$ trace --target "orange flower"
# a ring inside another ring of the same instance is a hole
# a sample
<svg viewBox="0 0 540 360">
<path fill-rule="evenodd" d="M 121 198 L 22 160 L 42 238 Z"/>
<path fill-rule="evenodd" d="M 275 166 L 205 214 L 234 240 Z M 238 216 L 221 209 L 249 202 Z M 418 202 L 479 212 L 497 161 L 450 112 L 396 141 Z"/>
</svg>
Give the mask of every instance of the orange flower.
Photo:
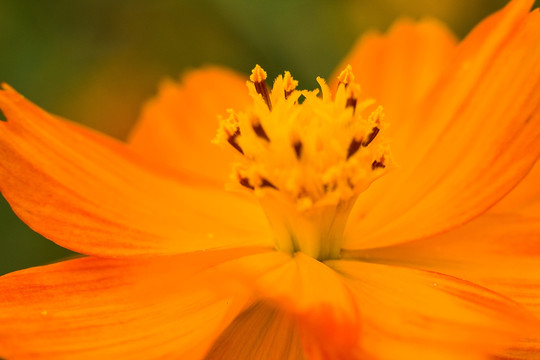
<svg viewBox="0 0 540 360">
<path fill-rule="evenodd" d="M 266 72 L 256 66 L 246 89 L 244 77 L 223 69 L 211 68 L 187 74 L 181 86 L 165 82 L 158 98 L 148 104 L 127 145 L 45 113 L 5 85 L 0 94 L 0 106 L 8 120 L 0 124 L 0 189 L 19 217 L 35 230 L 62 246 L 90 256 L 4 275 L 0 280 L 0 355 L 8 359 L 424 359 L 538 359 L 540 355 L 540 242 L 540 167 L 533 167 L 540 153 L 540 12 L 529 12 L 532 0 L 516 0 L 481 24 L 460 44 L 437 22 L 398 22 L 386 36 L 371 34 L 361 40 L 340 68 L 346 68 L 329 87 L 319 78 L 321 93 L 296 90 L 297 82 L 287 73 L 277 78 L 271 92 L 266 86 Z M 215 116 L 231 108 L 216 134 Z M 233 177 L 227 180 L 233 161 Z"/>
</svg>

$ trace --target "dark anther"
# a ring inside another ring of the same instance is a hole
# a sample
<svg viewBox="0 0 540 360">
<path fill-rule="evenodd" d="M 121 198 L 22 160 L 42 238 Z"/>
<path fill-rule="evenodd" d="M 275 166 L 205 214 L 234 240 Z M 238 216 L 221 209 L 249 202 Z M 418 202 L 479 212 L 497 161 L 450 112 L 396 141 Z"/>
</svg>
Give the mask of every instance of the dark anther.
<svg viewBox="0 0 540 360">
<path fill-rule="evenodd" d="M 252 123 L 252 127 L 254 131 L 258 137 L 270 142 L 270 139 L 266 133 L 260 122 L 261 121 L 257 121 Z"/>
<path fill-rule="evenodd" d="M 375 170 L 379 168 L 384 168 L 386 167 L 383 162 L 384 161 L 380 161 L 374 160 L 372 163 L 371 168 L 372 166 L 372 170 Z M 382 158 L 381 160 L 383 160 Z"/>
<path fill-rule="evenodd" d="M 295 91 L 293 90 L 286 91 L 286 90 L 284 91 L 285 99 L 288 99 L 290 95 Z"/>
<path fill-rule="evenodd" d="M 237 141 L 237 139 L 240 135 L 240 130 L 239 128 L 230 136 L 229 136 L 227 140 L 229 144 L 242 154 L 244 154 L 243 150 L 240 146 Z"/>
<path fill-rule="evenodd" d="M 323 191 L 326 193 L 328 193 L 336 190 L 337 186 L 338 185 L 334 182 L 332 183 L 327 183 L 323 184 Z"/>
<path fill-rule="evenodd" d="M 372 131 L 368 136 L 366 140 L 362 143 L 362 146 L 367 147 L 375 138 L 379 132 L 381 130 L 377 127 L 374 127 L 372 130 Z"/>
<path fill-rule="evenodd" d="M 255 88 L 257 93 L 260 94 L 267 105 L 270 111 L 272 110 L 272 105 L 271 103 L 269 90 L 265 81 L 260 81 L 262 82 L 254 82 Z"/>
<path fill-rule="evenodd" d="M 240 177 L 239 176 L 239 181 L 240 185 L 241 185 L 249 189 L 254 190 L 255 188 L 249 182 L 248 178 Z"/>
<path fill-rule="evenodd" d="M 302 154 L 303 146 L 302 142 L 300 141 L 295 141 L 293 144 L 293 146 L 296 156 L 297 159 L 300 160 Z"/>
<path fill-rule="evenodd" d="M 353 97 L 351 97 L 347 99 L 346 103 L 346 107 L 352 107 L 353 109 L 353 114 L 354 114 L 356 107 L 357 103 L 357 99 Z"/>
<path fill-rule="evenodd" d="M 338 82 L 338 86 L 344 86 L 345 90 L 346 89 L 349 87 L 349 83 L 347 81 L 347 83 L 340 81 Z"/>
<path fill-rule="evenodd" d="M 272 183 L 268 180 L 264 178 L 261 181 L 260 187 L 262 188 L 265 187 L 269 187 L 277 190 L 277 187 Z"/>
<path fill-rule="evenodd" d="M 348 159 L 355 154 L 363 143 L 361 142 L 363 141 L 356 140 L 354 137 L 349 146 L 347 154 L 347 159 Z"/>
</svg>

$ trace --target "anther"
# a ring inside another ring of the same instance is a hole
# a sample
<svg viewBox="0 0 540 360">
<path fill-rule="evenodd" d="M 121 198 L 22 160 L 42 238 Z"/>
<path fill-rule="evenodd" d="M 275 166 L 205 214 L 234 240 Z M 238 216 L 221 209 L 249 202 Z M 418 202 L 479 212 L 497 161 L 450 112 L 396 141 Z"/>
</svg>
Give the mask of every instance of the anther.
<svg viewBox="0 0 540 360">
<path fill-rule="evenodd" d="M 298 133 L 294 130 L 291 134 L 291 143 L 295 153 L 297 160 L 300 160 L 302 155 L 303 148 L 303 144 Z"/>
<path fill-rule="evenodd" d="M 380 161 L 376 160 L 373 161 L 371 166 L 373 171 L 379 168 L 384 168 L 386 167 L 384 163 L 384 158 L 381 158 Z"/>
<path fill-rule="evenodd" d="M 258 137 L 267 141 L 270 142 L 270 138 L 268 136 L 261 123 L 259 119 L 253 118 L 251 124 L 253 129 L 255 133 Z"/>
<path fill-rule="evenodd" d="M 272 188 L 276 190 L 278 190 L 278 189 L 275 185 L 265 178 L 262 178 L 259 186 L 262 188 L 267 187 Z"/>
<path fill-rule="evenodd" d="M 296 157 L 299 161 L 301 159 L 303 146 L 302 142 L 298 141 L 293 143 L 293 148 L 295 152 Z"/>
<path fill-rule="evenodd" d="M 357 100 L 361 91 L 360 92 L 360 87 L 358 84 L 352 83 L 354 84 L 348 84 L 347 90 L 348 96 L 345 106 L 347 108 L 351 107 L 353 110 L 353 115 L 355 112 L 357 104 Z M 351 72 L 351 74 L 350 78 L 354 80 L 354 77 Z"/>
<path fill-rule="evenodd" d="M 230 114 L 226 119 L 221 118 L 217 136 L 212 142 L 217 144 L 225 139 L 230 145 L 242 154 L 244 154 L 243 150 L 238 143 L 238 139 L 241 135 L 239 124 L 238 115 L 232 110 L 230 109 L 226 111 Z"/>
<path fill-rule="evenodd" d="M 290 72 L 289 71 L 285 71 L 283 79 L 284 83 L 284 94 L 286 99 L 292 94 L 298 85 L 298 81 L 293 79 Z"/>
<path fill-rule="evenodd" d="M 347 67 L 342 71 L 338 77 L 339 84 L 341 84 L 345 86 L 346 87 L 351 83 L 353 82 L 355 78 L 352 70 L 352 66 L 351 65 L 347 65 Z"/>
<path fill-rule="evenodd" d="M 381 130 L 377 127 L 373 127 L 372 131 L 371 132 L 362 144 L 362 146 L 367 147 L 375 138 L 379 132 Z"/>
<path fill-rule="evenodd" d="M 244 154 L 243 150 L 238 143 L 237 140 L 241 133 L 239 128 L 237 128 L 236 131 L 228 136 L 227 141 L 229 144 L 243 155 Z"/>
<path fill-rule="evenodd" d="M 353 138 L 349 146 L 347 153 L 347 159 L 348 159 L 354 155 L 359 149 L 362 144 L 363 146 L 363 142 L 360 140 L 355 139 L 357 138 Z"/>
<path fill-rule="evenodd" d="M 239 181 L 240 185 L 241 185 L 251 190 L 254 190 L 255 188 L 254 186 L 250 184 L 249 179 L 244 177 L 239 176 Z"/>
<path fill-rule="evenodd" d="M 270 94 L 269 90 L 265 81 L 267 77 L 266 72 L 257 64 L 253 70 L 251 75 L 250 79 L 254 84 L 256 92 L 260 94 L 270 110 L 272 110 L 272 106 L 270 98 Z"/>
<path fill-rule="evenodd" d="M 353 115 L 356 108 L 357 103 L 357 99 L 356 98 L 351 96 L 347 99 L 345 107 L 352 107 L 353 109 Z"/>
<path fill-rule="evenodd" d="M 384 111 L 382 106 L 378 106 L 378 108 L 370 114 L 369 120 L 373 122 L 378 126 L 380 125 L 382 120 L 384 116 Z"/>
</svg>

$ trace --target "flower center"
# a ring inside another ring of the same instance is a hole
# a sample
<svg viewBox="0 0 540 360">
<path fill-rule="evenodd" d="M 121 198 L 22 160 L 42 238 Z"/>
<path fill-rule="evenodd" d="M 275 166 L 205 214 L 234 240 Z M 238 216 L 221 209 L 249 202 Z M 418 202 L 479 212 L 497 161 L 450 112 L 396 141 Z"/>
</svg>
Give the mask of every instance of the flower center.
<svg viewBox="0 0 540 360">
<path fill-rule="evenodd" d="M 349 65 L 340 75 L 336 93 L 332 96 L 330 89 L 322 78 L 316 78 L 320 88 L 312 91 L 296 89 L 298 82 L 292 78 L 289 72 L 277 77 L 271 91 L 266 84 L 266 72 L 257 65 L 254 69 L 247 85 L 254 104 L 242 112 L 228 110 L 229 118 L 222 118 L 216 142 L 230 145 L 241 155 L 238 162 L 233 165 L 233 182 L 257 196 L 274 230 L 276 247 L 280 250 L 293 253 L 299 250 L 319 260 L 339 257 L 344 229 L 350 211 L 357 197 L 376 179 L 386 172 L 390 164 L 389 149 L 382 136 L 384 128 L 382 107 L 377 107 L 371 99 L 359 99 L 360 89 Z"/>
</svg>

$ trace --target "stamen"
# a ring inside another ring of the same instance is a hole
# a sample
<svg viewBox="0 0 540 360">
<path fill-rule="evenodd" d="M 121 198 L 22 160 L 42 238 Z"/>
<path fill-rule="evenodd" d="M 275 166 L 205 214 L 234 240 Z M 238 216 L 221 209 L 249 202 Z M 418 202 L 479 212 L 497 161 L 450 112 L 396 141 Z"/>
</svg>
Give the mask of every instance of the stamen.
<svg viewBox="0 0 540 360">
<path fill-rule="evenodd" d="M 373 171 L 379 168 L 384 168 L 387 166 L 384 163 L 384 157 L 379 160 L 381 161 L 375 160 L 373 161 L 371 166 Z"/>
<path fill-rule="evenodd" d="M 377 127 L 374 127 L 371 132 L 366 139 L 362 144 L 362 146 L 367 147 L 375 138 L 379 132 L 381 130 Z"/>
<path fill-rule="evenodd" d="M 257 64 L 246 84 L 254 104 L 238 112 L 228 110 L 229 118 L 220 118 L 220 126 L 214 142 L 232 147 L 245 156 L 237 157 L 240 162 L 234 163 L 231 178 L 235 185 L 231 189 L 243 188 L 257 198 L 264 210 L 275 233 L 276 248 L 281 251 L 293 253 L 299 251 L 319 260 L 339 258 L 348 216 L 358 196 L 369 187 L 371 183 L 390 170 L 393 163 L 391 153 L 384 137 L 385 128 L 382 106 L 371 112 L 375 101 L 362 95 L 360 85 L 355 82 L 351 65 L 347 66 L 338 77 L 339 84 L 333 93 L 323 78 L 317 77 L 319 89 L 311 90 L 296 89 L 298 84 L 288 71 L 277 77 L 271 89 L 266 86 L 267 73 Z"/>
<path fill-rule="evenodd" d="M 351 65 L 347 65 L 347 67 L 342 71 L 338 77 L 339 83 L 340 84 L 344 85 L 346 87 L 351 83 L 353 82 L 355 78 L 352 70 L 352 66 Z"/>
<path fill-rule="evenodd" d="M 355 138 L 354 137 L 350 144 L 347 153 L 347 159 L 348 159 L 354 155 L 359 149 L 362 144 L 363 146 L 363 142 L 362 141 Z"/>
<path fill-rule="evenodd" d="M 372 112 L 369 118 L 369 120 L 376 124 L 378 126 L 382 125 L 381 124 L 381 122 L 384 116 L 384 110 L 382 106 L 378 106 L 376 110 Z"/>
<path fill-rule="evenodd" d="M 272 110 L 272 104 L 270 98 L 270 94 L 269 90 L 265 81 L 267 77 L 266 72 L 257 64 L 253 70 L 251 75 L 250 80 L 254 83 L 256 92 L 261 95 L 263 99 L 267 105 L 270 111 Z"/>
<path fill-rule="evenodd" d="M 239 181 L 240 185 L 241 185 L 251 190 L 254 190 L 255 188 L 254 186 L 250 184 L 249 179 L 244 177 L 239 176 Z"/>
<path fill-rule="evenodd" d="M 243 149 L 240 146 L 237 141 L 238 137 L 241 135 L 239 127 L 235 132 L 228 137 L 227 140 L 229 144 L 243 155 L 244 155 Z"/>
<path fill-rule="evenodd" d="M 261 188 L 266 187 L 272 188 L 276 190 L 278 190 L 278 189 L 275 185 L 265 178 L 262 178 L 261 181 L 260 185 L 259 185 Z"/>
<path fill-rule="evenodd" d="M 299 135 L 295 130 L 291 134 L 291 142 L 293 149 L 294 149 L 297 160 L 300 160 L 302 155 L 303 145 Z"/>
<path fill-rule="evenodd" d="M 360 94 L 361 90 L 359 85 L 354 83 L 349 83 L 347 89 L 348 97 L 346 101 L 345 107 L 347 108 L 352 107 L 353 111 L 353 115 L 354 115 L 356 110 L 357 104 L 357 100 Z M 351 78 L 354 79 L 354 77 L 351 72 Z"/>
<path fill-rule="evenodd" d="M 293 142 L 293 146 L 297 159 L 299 160 L 301 159 L 303 144 L 299 141 L 294 143 Z"/>
<path fill-rule="evenodd" d="M 232 109 L 228 109 L 229 116 L 225 119 L 220 117 L 220 126 L 218 129 L 216 137 L 212 142 L 216 144 L 220 144 L 224 140 L 243 155 L 245 153 L 238 142 L 238 138 L 241 137 L 241 131 L 239 125 L 238 115 Z"/>
<path fill-rule="evenodd" d="M 298 85 L 298 81 L 293 79 L 290 72 L 289 71 L 285 71 L 283 79 L 285 85 L 284 90 L 285 99 L 287 99 L 294 91 Z"/>
<path fill-rule="evenodd" d="M 351 96 L 351 97 L 348 98 L 346 102 L 346 107 L 352 107 L 353 109 L 353 114 L 354 114 L 356 107 L 357 103 L 357 99 L 356 98 Z"/>
<path fill-rule="evenodd" d="M 258 137 L 267 141 L 270 142 L 270 138 L 269 138 L 260 121 L 260 120 L 256 118 L 252 118 L 252 127 L 255 133 Z"/>
</svg>

